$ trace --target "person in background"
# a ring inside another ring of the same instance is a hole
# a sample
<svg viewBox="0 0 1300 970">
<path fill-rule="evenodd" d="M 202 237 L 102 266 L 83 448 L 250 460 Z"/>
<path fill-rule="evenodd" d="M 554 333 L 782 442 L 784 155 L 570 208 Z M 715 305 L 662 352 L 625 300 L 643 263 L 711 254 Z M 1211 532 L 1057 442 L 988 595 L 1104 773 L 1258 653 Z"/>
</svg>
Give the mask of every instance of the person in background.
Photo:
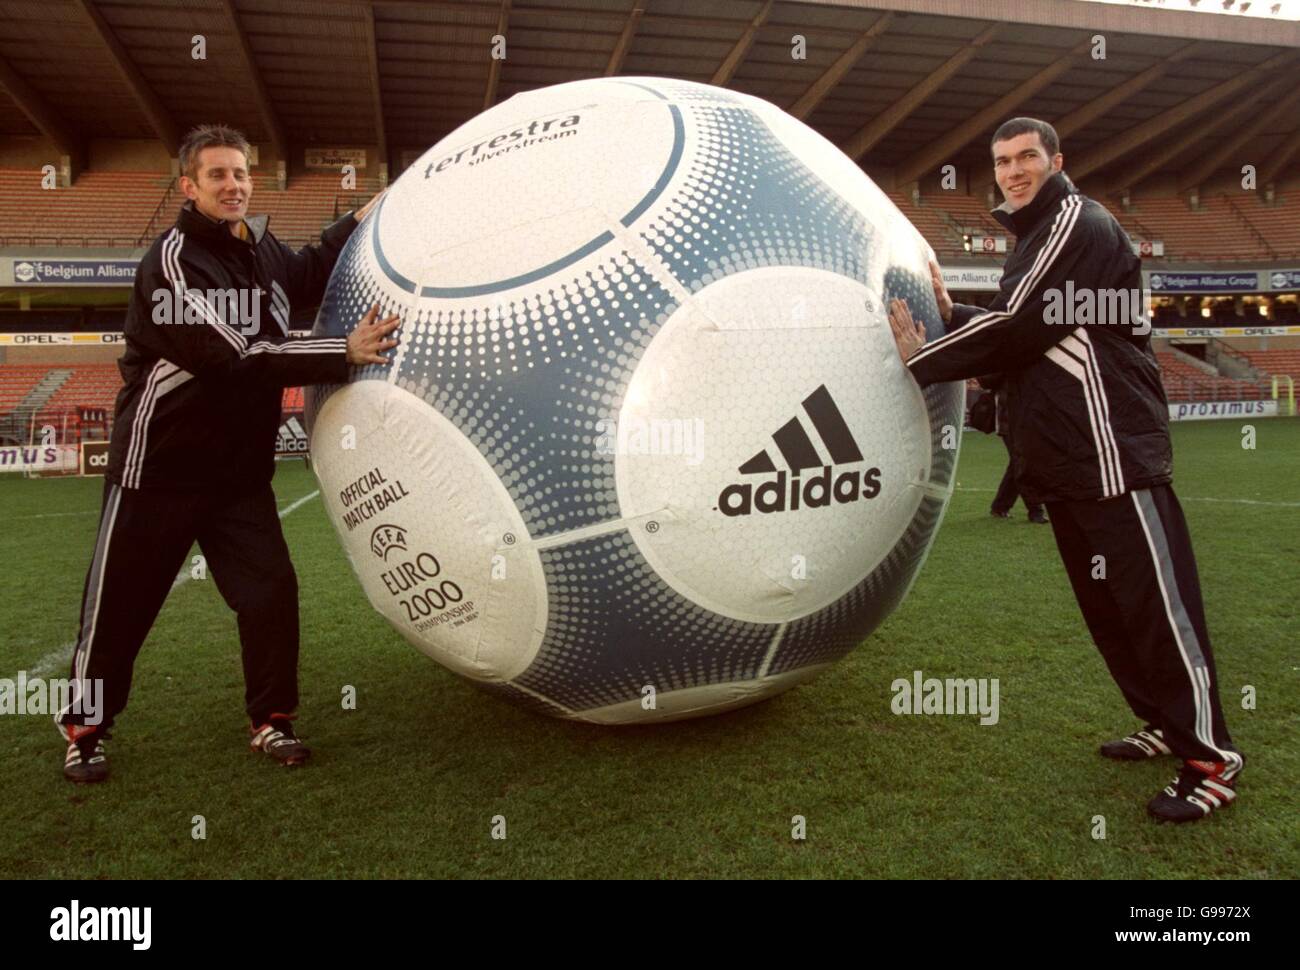
<svg viewBox="0 0 1300 970">
<path fill-rule="evenodd" d="M 1009 438 L 1007 395 L 1004 378 L 1000 375 L 990 375 L 979 379 L 980 386 L 993 395 L 995 406 L 995 432 L 1007 450 L 1008 456 L 1007 466 L 990 508 L 990 513 L 993 517 L 1007 519 L 1020 494 L 1017 486 L 1014 465 L 1014 455 Z M 1029 521 L 1036 524 L 1049 524 L 1043 505 L 1028 498 L 1024 498 Z"/>
</svg>

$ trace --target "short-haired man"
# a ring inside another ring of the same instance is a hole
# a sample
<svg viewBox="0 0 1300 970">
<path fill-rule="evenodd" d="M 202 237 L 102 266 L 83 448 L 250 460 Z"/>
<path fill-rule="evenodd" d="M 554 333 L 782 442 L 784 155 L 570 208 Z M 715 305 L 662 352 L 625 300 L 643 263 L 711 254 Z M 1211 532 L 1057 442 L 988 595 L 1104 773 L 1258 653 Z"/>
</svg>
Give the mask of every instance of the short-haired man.
<svg viewBox="0 0 1300 970">
<path fill-rule="evenodd" d="M 186 197 L 175 225 L 155 240 L 138 267 L 125 324 L 126 350 L 118 365 L 126 384 L 118 394 L 98 535 L 83 594 L 80 631 L 72 659 L 72 678 L 79 687 L 99 680 L 102 687 L 99 724 L 90 725 L 75 699 L 54 718 L 68 743 L 63 774 L 74 782 L 97 782 L 108 776 L 104 740 L 128 698 L 134 661 L 192 544 L 197 541 L 223 598 L 237 614 L 252 745 L 282 764 L 299 764 L 310 754 L 290 726 L 298 700 L 298 592 L 271 485 L 283 387 L 347 381 L 349 365 L 386 364 L 398 318 L 379 321 L 374 307 L 347 338 L 306 338 L 289 331 L 291 307 L 319 304 L 336 257 L 373 202 L 324 230 L 319 244 L 294 252 L 267 231 L 267 217 L 246 218 L 252 187 L 245 136 L 224 126 L 203 126 L 188 133 L 180 149 L 181 187 Z"/>
<path fill-rule="evenodd" d="M 1124 697 L 1145 728 L 1101 747 L 1101 754 L 1120 760 L 1143 760 L 1173 753 L 1184 761 L 1178 777 L 1147 804 L 1156 819 L 1179 822 L 1199 819 L 1232 802 L 1243 759 L 1230 740 L 1224 720 L 1190 537 L 1173 488 L 1167 405 L 1142 312 L 1140 263 L 1125 232 L 1102 205 L 1078 193 L 1065 174 L 1056 131 L 1044 121 L 1016 117 L 1000 126 L 991 142 L 995 176 L 1006 200 L 992 215 L 1018 238 L 1004 268 L 999 294 L 989 309 L 953 304 L 933 263 L 930 272 L 947 333 L 930 344 L 902 301 L 890 303 L 890 325 L 907 368 L 921 386 L 999 371 L 1006 376 L 1010 443 L 1017 481 L 1026 500 L 1045 502 L 1062 558 L 1089 630 Z M 1120 320 L 1074 313 L 1072 294 L 1100 308 L 1129 307 Z"/>
</svg>

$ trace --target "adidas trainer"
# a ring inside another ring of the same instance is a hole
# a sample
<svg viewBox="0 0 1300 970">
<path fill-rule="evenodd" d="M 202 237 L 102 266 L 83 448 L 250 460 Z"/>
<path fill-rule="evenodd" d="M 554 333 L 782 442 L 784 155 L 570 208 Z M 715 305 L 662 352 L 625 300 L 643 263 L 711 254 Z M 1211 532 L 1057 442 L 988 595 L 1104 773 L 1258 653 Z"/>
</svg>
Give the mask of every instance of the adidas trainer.
<svg viewBox="0 0 1300 970">
<path fill-rule="evenodd" d="M 88 731 L 83 733 L 68 744 L 63 771 L 65 778 L 76 783 L 96 783 L 105 780 L 110 772 L 104 746 L 107 735 L 96 731 Z"/>
<path fill-rule="evenodd" d="M 1235 775 L 1231 780 L 1223 776 L 1228 764 L 1221 762 L 1185 761 L 1178 776 L 1148 803 L 1148 813 L 1157 820 L 1178 823 L 1198 820 L 1207 816 L 1216 809 L 1228 806 L 1236 799 Z"/>
<path fill-rule="evenodd" d="M 266 723 L 260 726 L 250 727 L 250 748 L 264 752 L 281 764 L 287 766 L 299 765 L 307 760 L 311 752 L 296 736 L 290 723 L 291 716 L 272 714 Z"/>
<path fill-rule="evenodd" d="M 1172 754 L 1171 749 L 1164 743 L 1162 729 L 1149 727 L 1124 738 L 1107 742 L 1100 747 L 1099 752 L 1102 756 L 1116 760 L 1129 761 L 1141 761 Z"/>
</svg>

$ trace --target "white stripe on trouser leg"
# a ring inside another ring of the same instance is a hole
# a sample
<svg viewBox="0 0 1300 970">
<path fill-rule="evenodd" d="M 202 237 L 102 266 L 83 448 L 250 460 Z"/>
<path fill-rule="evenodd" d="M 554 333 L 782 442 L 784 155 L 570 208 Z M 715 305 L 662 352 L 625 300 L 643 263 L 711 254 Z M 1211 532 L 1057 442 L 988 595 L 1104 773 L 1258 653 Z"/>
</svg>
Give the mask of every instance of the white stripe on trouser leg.
<svg viewBox="0 0 1300 970">
<path fill-rule="evenodd" d="M 1129 492 L 1150 551 L 1169 625 L 1192 687 L 1195 709 L 1194 731 L 1197 738 L 1206 748 L 1216 752 L 1226 765 L 1223 775 L 1226 781 L 1235 775 L 1241 764 L 1240 755 L 1220 748 L 1214 740 L 1209 675 L 1197 637 L 1178 590 L 1172 562 L 1168 557 L 1168 546 L 1163 527 L 1149 490 Z M 1157 539 L 1165 554 L 1163 559 L 1157 548 Z"/>
<path fill-rule="evenodd" d="M 120 505 L 121 489 L 116 485 L 111 485 L 88 579 L 87 598 L 82 614 L 82 631 L 74 655 L 73 669 L 75 676 L 69 704 L 55 715 L 55 721 L 64 737 L 69 737 L 60 719 L 74 708 L 80 698 L 82 683 L 85 679 L 90 653 L 92 649 L 102 598 L 105 569 L 117 513 Z"/>
</svg>

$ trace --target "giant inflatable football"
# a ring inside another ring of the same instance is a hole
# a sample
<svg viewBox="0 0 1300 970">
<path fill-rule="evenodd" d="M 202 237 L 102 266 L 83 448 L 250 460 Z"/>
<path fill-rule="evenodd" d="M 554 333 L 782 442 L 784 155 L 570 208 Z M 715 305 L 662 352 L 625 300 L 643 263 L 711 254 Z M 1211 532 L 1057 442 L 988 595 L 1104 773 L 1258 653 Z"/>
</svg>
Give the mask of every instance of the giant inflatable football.
<svg viewBox="0 0 1300 970">
<path fill-rule="evenodd" d="M 521 94 L 483 113 L 439 142 L 403 174 L 351 238 L 334 271 L 316 325 L 317 334 L 343 335 L 375 304 L 403 321 L 391 366 L 358 368 L 346 386 L 319 388 L 307 396 L 312 457 L 331 519 L 370 602 L 416 647 L 445 666 L 513 700 L 556 715 L 606 724 L 711 714 L 771 696 L 818 674 L 863 641 L 903 598 L 922 565 L 950 495 L 963 402 L 960 385 L 919 390 L 899 362 L 885 314 L 890 298 L 904 296 L 933 337 L 942 332 L 926 266 L 929 247 L 885 195 L 835 146 L 767 102 L 716 87 L 659 78 L 611 78 L 575 82 Z"/>
</svg>

